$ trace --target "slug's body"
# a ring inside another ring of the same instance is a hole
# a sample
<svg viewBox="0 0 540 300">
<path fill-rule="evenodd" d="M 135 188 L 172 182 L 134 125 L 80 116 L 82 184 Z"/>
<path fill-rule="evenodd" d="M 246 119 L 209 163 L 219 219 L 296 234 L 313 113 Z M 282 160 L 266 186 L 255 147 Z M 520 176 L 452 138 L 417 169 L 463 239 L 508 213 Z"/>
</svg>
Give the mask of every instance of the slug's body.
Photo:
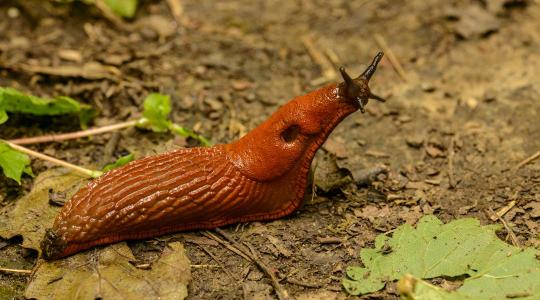
<svg viewBox="0 0 540 300">
<path fill-rule="evenodd" d="M 310 165 L 315 153 L 335 127 L 348 115 L 364 107 L 369 98 L 383 100 L 370 93 L 367 83 L 382 56 L 380 52 L 370 66 L 359 78 L 352 79 L 341 69 L 345 82 L 324 87 L 306 95 L 295 98 L 283 106 L 261 125 L 234 143 L 205 148 L 194 148 L 180 149 L 135 161 L 123 167 L 110 171 L 78 191 L 62 209 L 55 221 L 53 228 L 48 230 L 42 243 L 43 256 L 47 259 L 56 259 L 94 246 L 129 239 L 141 239 L 178 231 L 194 229 L 208 229 L 239 222 L 276 219 L 292 213 L 300 206 L 304 198 Z"/>
</svg>

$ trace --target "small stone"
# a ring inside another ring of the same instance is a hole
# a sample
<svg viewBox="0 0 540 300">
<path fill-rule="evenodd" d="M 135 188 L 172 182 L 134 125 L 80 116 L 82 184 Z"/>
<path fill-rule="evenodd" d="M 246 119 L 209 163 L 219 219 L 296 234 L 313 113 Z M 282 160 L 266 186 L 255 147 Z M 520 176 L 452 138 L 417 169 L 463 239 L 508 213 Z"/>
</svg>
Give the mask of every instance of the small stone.
<svg viewBox="0 0 540 300">
<path fill-rule="evenodd" d="M 256 97 L 254 93 L 249 93 L 245 98 L 247 102 L 252 102 L 254 101 Z"/>
<path fill-rule="evenodd" d="M 16 36 L 11 39 L 10 43 L 13 48 L 18 48 L 20 49 L 29 48 L 31 44 L 29 39 L 25 37 L 20 36 Z"/>
<path fill-rule="evenodd" d="M 475 109 L 478 105 L 478 100 L 473 97 L 469 97 L 465 100 L 465 104 L 471 109 Z"/>
<path fill-rule="evenodd" d="M 8 17 L 14 19 L 20 16 L 20 12 L 18 8 L 16 7 L 10 7 L 9 9 L 8 7 L 7 13 Z"/>
<path fill-rule="evenodd" d="M 496 95 L 495 91 L 491 89 L 488 89 L 484 92 L 483 101 L 488 103 L 496 100 Z"/>
<path fill-rule="evenodd" d="M 430 93 L 435 91 L 436 89 L 436 88 L 432 83 L 426 82 L 422 82 L 421 85 L 422 90 L 425 92 Z"/>
<path fill-rule="evenodd" d="M 539 218 L 540 216 L 540 202 L 532 202 L 523 207 L 526 209 L 530 209 L 530 212 L 529 212 L 532 218 Z"/>
<path fill-rule="evenodd" d="M 435 176 L 439 174 L 440 172 L 440 170 L 430 167 L 429 166 L 426 170 L 426 174 L 429 176 Z"/>
<path fill-rule="evenodd" d="M 82 55 L 79 51 L 75 50 L 67 49 L 62 49 L 58 50 L 58 56 L 62 59 L 68 61 L 78 62 L 82 62 L 83 58 Z"/>
<path fill-rule="evenodd" d="M 207 69 L 204 65 L 200 65 L 194 68 L 194 74 L 200 76 L 204 75 L 206 73 Z"/>
<path fill-rule="evenodd" d="M 252 87 L 253 85 L 251 82 L 242 80 L 233 80 L 231 84 L 234 90 L 240 91 L 245 90 Z"/>
<path fill-rule="evenodd" d="M 398 121 L 401 123 L 407 123 L 412 121 L 413 120 L 412 117 L 406 115 L 402 115 L 398 117 Z"/>
<path fill-rule="evenodd" d="M 443 157 L 445 156 L 443 151 L 436 147 L 432 145 L 428 145 L 424 148 L 426 149 L 426 153 L 431 157 Z"/>
<path fill-rule="evenodd" d="M 248 275 L 247 279 L 253 281 L 258 281 L 262 279 L 264 275 L 264 274 L 257 270 L 251 270 L 251 271 Z"/>
<path fill-rule="evenodd" d="M 407 136 L 405 140 L 407 145 L 413 148 L 420 148 L 423 144 L 424 140 L 422 136 L 418 135 L 415 135 L 411 136 Z"/>
<path fill-rule="evenodd" d="M 223 107 L 223 103 L 215 99 L 210 98 L 206 98 L 204 102 L 209 105 L 210 108 L 214 111 L 221 111 Z"/>
</svg>

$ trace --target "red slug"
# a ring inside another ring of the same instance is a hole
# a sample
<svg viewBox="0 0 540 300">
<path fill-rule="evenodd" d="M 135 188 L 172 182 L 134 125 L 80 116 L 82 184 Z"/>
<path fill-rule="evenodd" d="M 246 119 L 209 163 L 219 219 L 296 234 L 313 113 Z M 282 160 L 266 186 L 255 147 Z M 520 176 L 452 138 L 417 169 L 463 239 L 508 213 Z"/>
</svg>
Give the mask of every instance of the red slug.
<svg viewBox="0 0 540 300">
<path fill-rule="evenodd" d="M 368 99 L 384 100 L 370 92 L 368 83 L 384 53 L 379 52 L 365 71 L 354 80 L 340 67 L 344 82 L 323 87 L 308 94 L 297 97 L 281 107 L 262 124 L 234 143 L 205 147 L 180 149 L 134 161 L 120 168 L 113 170 L 90 182 L 73 196 L 62 209 L 56 218 L 52 229 L 47 229 L 41 247 L 44 259 L 57 259 L 94 246 L 132 239 L 142 239 L 184 230 L 209 229 L 233 223 L 276 219 L 294 212 L 302 203 L 306 189 L 310 166 L 316 152 L 336 126 L 347 116 L 359 109 L 363 112 Z"/>
</svg>

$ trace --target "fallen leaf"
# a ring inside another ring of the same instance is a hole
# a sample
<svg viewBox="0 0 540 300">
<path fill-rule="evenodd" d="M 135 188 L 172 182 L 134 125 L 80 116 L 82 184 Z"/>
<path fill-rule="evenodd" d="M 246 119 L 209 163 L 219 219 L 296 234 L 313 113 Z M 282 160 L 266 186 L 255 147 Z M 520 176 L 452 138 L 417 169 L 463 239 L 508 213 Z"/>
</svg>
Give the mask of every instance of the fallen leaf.
<svg viewBox="0 0 540 300">
<path fill-rule="evenodd" d="M 54 219 L 60 208 L 49 204 L 49 191 L 58 192 L 66 192 L 69 198 L 78 188 L 78 184 L 84 183 L 82 177 L 72 173 L 67 173 L 61 169 L 50 169 L 38 175 L 34 182 L 34 186 L 30 193 L 17 200 L 12 211 L 10 207 L 5 207 L 0 215 L 0 237 L 7 239 L 20 234 L 23 238 L 22 247 L 36 250 L 40 252 L 39 244 L 44 235 L 45 229 L 51 227 Z"/>
<path fill-rule="evenodd" d="M 42 262 L 33 276 L 25 292 L 25 298 L 46 299 L 151 299 L 185 299 L 188 294 L 187 286 L 191 277 L 190 270 L 190 263 L 180 242 L 169 243 L 158 260 L 153 262 L 150 269 L 138 269 L 131 262 L 136 260 L 127 244 L 123 242 L 102 249 L 80 253 L 64 259 L 50 262 Z"/>
<path fill-rule="evenodd" d="M 495 233 L 501 226 L 481 226 L 478 220 L 471 218 L 460 219 L 444 224 L 434 216 L 425 216 L 418 223 L 416 229 L 407 224 L 398 227 L 391 237 L 383 234 L 376 237 L 374 249 L 361 249 L 360 256 L 365 267 L 348 267 L 343 284 L 347 292 L 354 295 L 370 293 L 382 289 L 388 281 L 396 280 L 409 273 L 418 278 L 452 277 L 468 275 L 463 284 L 457 291 L 473 299 L 498 299 L 503 295 L 516 295 L 520 293 L 528 293 L 532 299 L 540 298 L 540 262 L 537 258 L 540 252 L 532 247 L 523 249 L 507 244 L 500 240 Z M 412 299 L 437 299 L 432 297 L 419 298 Z"/>
</svg>

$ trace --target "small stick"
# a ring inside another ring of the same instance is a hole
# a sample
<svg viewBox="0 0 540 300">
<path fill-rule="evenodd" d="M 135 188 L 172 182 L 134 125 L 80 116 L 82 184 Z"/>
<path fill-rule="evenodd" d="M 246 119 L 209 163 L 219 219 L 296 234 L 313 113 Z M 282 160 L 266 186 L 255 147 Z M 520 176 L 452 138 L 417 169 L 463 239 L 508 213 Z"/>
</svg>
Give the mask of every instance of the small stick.
<svg viewBox="0 0 540 300">
<path fill-rule="evenodd" d="M 232 278 L 237 281 L 240 281 L 240 278 L 238 278 L 231 273 L 217 258 L 214 254 L 213 254 L 207 249 L 203 246 L 199 244 L 198 246 L 205 252 L 215 261 L 216 261 L 219 266 Z"/>
<path fill-rule="evenodd" d="M 521 248 L 521 246 L 518 239 L 513 231 L 504 219 L 501 217 L 490 208 L 488 208 L 490 214 L 496 216 L 496 217 L 503 225 L 507 231 L 509 235 L 513 245 L 519 248 Z"/>
<path fill-rule="evenodd" d="M 80 138 L 95 135 L 117 130 L 135 126 L 139 120 L 132 120 L 128 121 L 119 123 L 96 128 L 89 129 L 85 130 L 62 134 L 56 134 L 31 137 L 8 140 L 7 142 L 20 145 L 41 143 L 52 142 L 57 142 L 67 140 Z"/>
<path fill-rule="evenodd" d="M 514 172 L 518 170 L 522 167 L 536 159 L 540 157 L 540 150 L 535 153 L 522 161 L 514 167 Z"/>
<path fill-rule="evenodd" d="M 184 10 L 183 6 L 180 0 L 168 0 L 166 1 L 178 27 L 183 26 L 185 26 L 187 22 L 186 21 L 184 15 L 183 17 Z"/>
<path fill-rule="evenodd" d="M 197 269 L 202 268 L 200 269 L 205 268 L 220 268 L 220 266 L 218 265 L 202 264 L 191 264 L 190 267 L 193 268 Z"/>
<path fill-rule="evenodd" d="M 248 247 L 250 251 L 242 250 L 242 246 L 226 233 L 222 230 L 216 227 L 215 231 L 221 235 L 238 249 L 246 255 L 265 273 L 269 276 L 276 291 L 277 296 L 280 300 L 284 300 L 289 299 L 288 293 L 281 285 L 277 279 L 274 272 L 267 267 L 258 257 L 253 248 Z"/>
<path fill-rule="evenodd" d="M 452 190 L 456 187 L 456 182 L 454 172 L 454 160 L 455 152 L 454 148 L 455 140 L 455 136 L 451 139 L 448 151 L 448 169 L 449 185 Z"/>
<path fill-rule="evenodd" d="M 306 48 L 309 54 L 312 58 L 319 66 L 322 70 L 322 76 L 325 82 L 333 79 L 337 77 L 337 73 L 334 67 L 327 57 L 319 49 L 315 44 L 315 43 L 311 37 L 306 35 L 301 38 L 302 42 Z"/>
<path fill-rule="evenodd" d="M 404 70 L 399 61 L 392 50 L 391 50 L 382 36 L 378 34 L 374 35 L 375 40 L 379 46 L 387 56 L 394 69 L 401 79 L 406 82 L 407 81 L 407 76 Z"/>
<path fill-rule="evenodd" d="M 32 272 L 32 270 L 17 269 L 5 268 L 0 268 L 0 271 L 3 272 L 15 273 L 19 274 L 30 275 Z"/>
<path fill-rule="evenodd" d="M 250 258 L 243 253 L 243 252 L 229 244 L 224 241 L 210 232 L 208 231 L 206 231 L 202 233 L 202 234 L 212 239 L 225 246 L 226 248 L 240 256 L 244 258 L 245 260 L 250 261 Z"/>
<path fill-rule="evenodd" d="M 321 288 L 322 286 L 322 284 L 316 283 L 312 283 L 304 282 L 291 278 L 287 278 L 286 281 L 287 282 L 291 284 L 297 285 L 310 288 Z"/>
<path fill-rule="evenodd" d="M 512 200 L 509 204 L 502 208 L 497 212 L 492 215 L 491 215 L 490 219 L 493 221 L 495 221 L 499 218 L 503 217 L 507 212 L 515 206 L 516 202 L 515 200 Z"/>
<path fill-rule="evenodd" d="M 69 163 L 49 156 L 29 149 L 9 142 L 7 141 L 3 141 L 7 144 L 12 148 L 16 150 L 27 154 L 34 157 L 54 163 L 61 166 L 71 169 L 79 173 L 93 178 L 98 177 L 103 174 L 101 171 L 97 171 L 84 168 Z"/>
<path fill-rule="evenodd" d="M 113 160 L 114 156 L 114 154 L 118 145 L 119 139 L 120 141 L 120 133 L 118 132 L 114 132 L 109 139 L 106 144 L 103 151 L 103 155 L 100 160 L 100 165 L 105 165 Z"/>
<path fill-rule="evenodd" d="M 109 7 L 103 0 L 95 0 L 95 6 L 100 10 L 104 17 L 120 29 L 123 30 L 128 31 L 130 30 L 130 26 L 124 22 L 122 18 L 118 17 Z"/>
</svg>

